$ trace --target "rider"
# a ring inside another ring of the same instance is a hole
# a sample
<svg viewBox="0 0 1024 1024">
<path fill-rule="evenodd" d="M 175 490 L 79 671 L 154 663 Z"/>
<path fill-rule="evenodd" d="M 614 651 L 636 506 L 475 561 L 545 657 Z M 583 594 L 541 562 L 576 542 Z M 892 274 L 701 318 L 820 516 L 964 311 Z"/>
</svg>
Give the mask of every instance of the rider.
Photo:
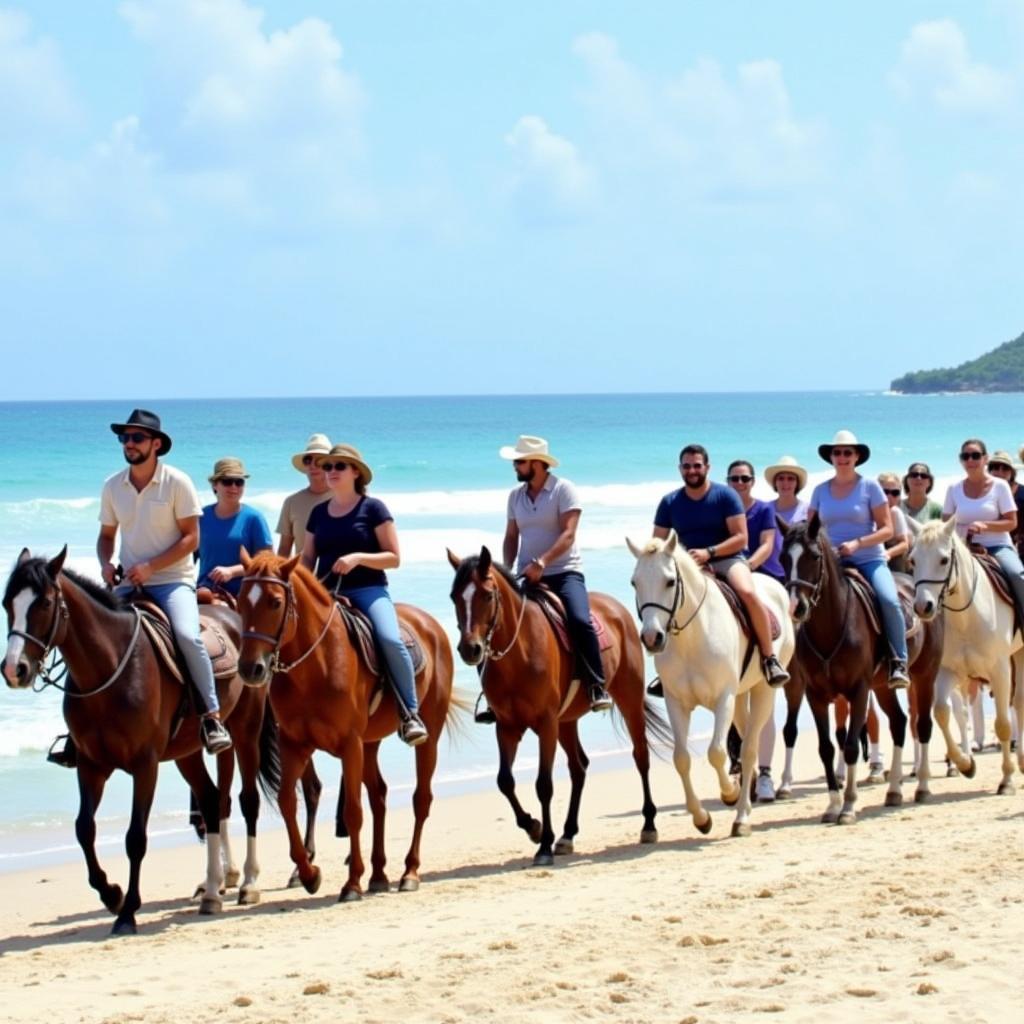
<svg viewBox="0 0 1024 1024">
<path fill-rule="evenodd" d="M 301 562 L 318 573 L 329 590 L 340 592 L 371 621 L 376 642 L 381 650 L 398 695 L 401 721 L 399 736 L 412 747 L 428 740 L 426 728 L 419 715 L 413 663 L 401 635 L 395 607 L 388 591 L 385 570 L 400 566 L 398 536 L 393 517 L 383 502 L 365 493 L 374 474 L 357 449 L 347 444 L 335 444 L 326 455 L 316 456 L 319 464 L 324 471 L 331 495 L 328 501 L 314 505 L 307 522 Z"/>
<path fill-rule="evenodd" d="M 310 437 L 304 450 L 292 456 L 291 462 L 294 468 L 308 477 L 308 486 L 289 495 L 283 503 L 276 529 L 280 537 L 277 554 L 286 558 L 291 555 L 293 544 L 297 553 L 303 552 L 306 526 L 312 510 L 315 506 L 330 499 L 331 495 L 324 473 L 316 460 L 321 456 L 327 455 L 332 446 L 326 435 L 314 432 Z"/>
<path fill-rule="evenodd" d="M 934 478 L 928 464 L 921 462 L 915 462 L 910 464 L 902 482 L 906 496 L 900 506 L 904 515 L 922 524 L 932 520 L 941 519 L 942 505 L 928 497 L 934 486 Z"/>
<path fill-rule="evenodd" d="M 199 560 L 199 587 L 213 590 L 220 588 L 237 597 L 245 571 L 239 559 L 242 546 L 251 554 L 272 548 L 272 540 L 266 520 L 259 511 L 241 502 L 242 493 L 249 475 L 240 459 L 225 456 L 217 461 L 209 481 L 217 498 L 216 502 L 204 507 L 200 527 Z"/>
<path fill-rule="evenodd" d="M 606 690 L 599 642 L 591 619 L 589 602 L 576 535 L 582 509 L 575 485 L 549 471 L 559 463 L 549 452 L 547 440 L 523 434 L 514 446 L 503 446 L 499 452 L 501 458 L 512 461 L 516 477 L 521 485 L 510 492 L 507 504 L 507 518 L 503 546 L 503 560 L 508 567 L 516 563 L 516 573 L 532 585 L 543 583 L 560 598 L 565 608 L 567 625 L 593 711 L 606 711 L 613 705 Z M 476 720 L 489 720 L 487 712 L 482 710 Z"/>
<path fill-rule="evenodd" d="M 879 484 L 856 473 L 856 467 L 865 463 L 871 454 L 868 446 L 860 443 L 851 431 L 839 430 L 831 443 L 819 445 L 819 457 L 833 465 L 836 475 L 817 486 L 811 496 L 809 522 L 819 516 L 843 563 L 853 565 L 867 578 L 877 598 L 890 651 L 889 687 L 894 688 L 908 687 L 910 681 L 907 672 L 907 645 L 904 618 L 895 584 L 885 556 L 884 543 L 893 536 L 889 506 Z"/>
<path fill-rule="evenodd" d="M 698 444 L 688 444 L 679 454 L 679 469 L 684 486 L 665 496 L 658 505 L 654 521 L 654 536 L 663 539 L 674 529 L 680 541 L 699 566 L 708 566 L 718 578 L 727 580 L 746 607 L 759 647 L 765 679 L 772 686 L 781 686 L 791 678 L 772 650 L 770 618 L 755 589 L 751 570 L 742 554 L 747 545 L 747 522 L 742 502 L 735 492 L 723 485 L 708 480 L 710 461 L 706 449 Z"/>
</svg>

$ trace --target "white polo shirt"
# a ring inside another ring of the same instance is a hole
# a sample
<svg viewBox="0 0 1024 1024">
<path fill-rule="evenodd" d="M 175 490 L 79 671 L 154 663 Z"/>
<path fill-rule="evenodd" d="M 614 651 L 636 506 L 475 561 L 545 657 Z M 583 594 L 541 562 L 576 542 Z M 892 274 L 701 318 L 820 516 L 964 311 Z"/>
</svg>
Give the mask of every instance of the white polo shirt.
<svg viewBox="0 0 1024 1024">
<path fill-rule="evenodd" d="M 202 507 L 194 484 L 184 472 L 158 461 L 154 477 L 140 493 L 130 481 L 130 467 L 108 478 L 103 487 L 99 520 L 103 526 L 118 528 L 120 544 L 119 553 L 120 563 L 127 568 L 157 556 L 177 542 L 182 535 L 176 520 L 202 516 Z M 155 572 L 149 582 L 153 585 L 182 582 L 195 585 L 195 562 L 190 554 L 172 564 Z"/>
<path fill-rule="evenodd" d="M 522 574 L 528 564 L 548 550 L 561 534 L 560 518 L 565 512 L 582 509 L 575 487 L 568 481 L 549 474 L 542 489 L 534 500 L 530 497 L 528 484 L 524 483 L 510 492 L 507 507 L 507 518 L 518 525 L 520 543 L 517 561 L 517 572 Z M 570 571 L 582 571 L 582 560 L 575 542 L 570 549 L 545 567 L 542 575 L 553 575 Z"/>
</svg>

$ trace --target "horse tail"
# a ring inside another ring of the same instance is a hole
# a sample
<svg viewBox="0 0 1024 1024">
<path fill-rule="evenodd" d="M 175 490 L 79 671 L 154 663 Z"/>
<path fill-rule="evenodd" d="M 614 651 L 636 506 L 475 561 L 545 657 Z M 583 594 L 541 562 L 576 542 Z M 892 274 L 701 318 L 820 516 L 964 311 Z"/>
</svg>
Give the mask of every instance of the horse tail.
<svg viewBox="0 0 1024 1024">
<path fill-rule="evenodd" d="M 444 727 L 455 742 L 464 739 L 468 735 L 467 722 L 474 709 L 474 699 L 465 691 L 454 688 L 451 692 L 445 719 Z"/>
<path fill-rule="evenodd" d="M 259 740 L 259 782 L 260 788 L 266 799 L 276 802 L 281 782 L 281 764 L 278 737 L 278 725 L 268 698 L 265 705 Z"/>
<path fill-rule="evenodd" d="M 670 724 L 651 699 L 644 697 L 644 710 L 645 730 L 648 740 L 652 742 L 656 753 L 661 754 L 661 748 L 666 747 L 671 748 L 674 744 L 674 739 Z"/>
</svg>

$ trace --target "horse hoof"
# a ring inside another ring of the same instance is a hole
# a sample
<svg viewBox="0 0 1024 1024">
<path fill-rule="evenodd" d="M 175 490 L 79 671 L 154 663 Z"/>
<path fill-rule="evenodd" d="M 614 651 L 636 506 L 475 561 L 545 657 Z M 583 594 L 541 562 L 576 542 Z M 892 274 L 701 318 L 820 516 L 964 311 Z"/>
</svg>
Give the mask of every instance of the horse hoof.
<svg viewBox="0 0 1024 1024">
<path fill-rule="evenodd" d="M 338 898 L 338 903 L 348 903 L 357 902 L 362 900 L 362 893 L 357 889 L 343 889 Z"/>
<path fill-rule="evenodd" d="M 917 789 L 914 798 L 916 804 L 921 804 L 929 802 L 931 799 L 931 794 L 929 790 Z"/>
<path fill-rule="evenodd" d="M 839 814 L 836 823 L 839 825 L 849 825 L 856 824 L 857 820 L 856 812 L 852 811 L 844 811 Z"/>
<path fill-rule="evenodd" d="M 555 844 L 553 849 L 554 855 L 565 855 L 574 853 L 574 844 L 572 839 L 565 837 L 561 837 Z"/>
<path fill-rule="evenodd" d="M 960 777 L 960 770 L 953 764 L 951 763 L 947 765 L 946 772 L 946 777 L 949 778 Z"/>
<path fill-rule="evenodd" d="M 239 905 L 255 905 L 260 903 L 261 899 L 261 893 L 257 888 L 249 886 L 244 886 L 239 889 L 238 902 Z"/>
<path fill-rule="evenodd" d="M 222 901 L 219 896 L 217 898 L 204 896 L 200 903 L 198 913 L 203 916 L 209 916 L 219 914 L 222 909 Z"/>
<path fill-rule="evenodd" d="M 731 833 L 732 837 L 749 837 L 752 833 L 752 829 L 750 823 L 746 822 L 735 822 L 732 826 Z"/>
<path fill-rule="evenodd" d="M 117 919 L 111 929 L 111 936 L 125 936 L 137 934 L 137 925 L 133 918 Z"/>
<path fill-rule="evenodd" d="M 539 820 L 531 818 L 526 830 L 532 842 L 539 843 L 541 840 L 543 829 L 542 823 Z"/>
<path fill-rule="evenodd" d="M 1015 787 L 1013 783 L 1009 781 L 1002 781 L 997 788 L 997 795 L 1013 795 L 1015 792 Z"/>
<path fill-rule="evenodd" d="M 237 869 L 228 869 L 225 873 L 222 891 L 237 887 L 241 877 L 241 872 Z"/>
<path fill-rule="evenodd" d="M 788 787 L 782 787 L 776 790 L 776 800 L 787 800 L 792 799 L 793 796 L 792 789 Z"/>
<path fill-rule="evenodd" d="M 419 890 L 420 886 L 420 880 L 414 876 L 405 876 L 400 880 L 398 891 L 401 892 L 415 892 Z"/>
<path fill-rule="evenodd" d="M 368 886 L 369 893 L 374 894 L 380 894 L 390 892 L 390 884 L 388 879 L 384 877 L 385 878 L 371 879 Z"/>
<path fill-rule="evenodd" d="M 295 868 L 292 873 L 286 885 L 286 888 L 291 889 L 297 888 L 302 886 L 301 876 L 297 868 Z"/>
<path fill-rule="evenodd" d="M 738 784 L 730 794 L 722 793 L 721 795 L 721 799 L 724 805 L 728 807 L 731 807 L 736 805 L 739 799 L 740 793 L 740 788 Z"/>
<path fill-rule="evenodd" d="M 962 771 L 963 776 L 968 779 L 974 779 L 976 772 L 976 760 L 972 757 L 967 769 Z"/>
<path fill-rule="evenodd" d="M 653 828 L 642 830 L 640 837 L 640 844 L 653 844 L 658 842 L 659 835 L 657 829 Z"/>
<path fill-rule="evenodd" d="M 705 835 L 709 834 L 712 828 L 712 817 L 709 813 L 703 824 L 695 822 L 696 829 L 702 834 Z"/>
<path fill-rule="evenodd" d="M 320 869 L 314 865 L 312 868 L 313 875 L 307 880 L 302 878 L 302 884 L 308 894 L 314 894 L 318 892 L 322 881 L 322 875 Z"/>
<path fill-rule="evenodd" d="M 120 886 L 115 884 L 109 888 L 106 894 L 101 898 L 104 904 L 110 912 L 117 914 L 121 911 L 124 901 L 124 895 Z"/>
<path fill-rule="evenodd" d="M 550 853 L 538 852 L 533 859 L 533 867 L 550 867 L 554 865 L 554 856 Z"/>
<path fill-rule="evenodd" d="M 839 817 L 838 812 L 829 810 L 825 812 L 822 816 L 820 820 L 822 824 L 836 824 Z"/>
<path fill-rule="evenodd" d="M 901 792 L 893 791 L 888 791 L 885 797 L 884 806 L 889 807 L 898 807 L 903 805 L 903 797 Z"/>
</svg>

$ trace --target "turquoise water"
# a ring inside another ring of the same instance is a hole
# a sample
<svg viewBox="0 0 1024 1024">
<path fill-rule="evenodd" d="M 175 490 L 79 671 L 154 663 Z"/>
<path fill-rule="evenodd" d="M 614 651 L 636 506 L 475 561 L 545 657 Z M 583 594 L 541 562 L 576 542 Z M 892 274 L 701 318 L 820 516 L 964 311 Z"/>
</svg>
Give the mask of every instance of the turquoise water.
<svg viewBox="0 0 1024 1024">
<path fill-rule="evenodd" d="M 496 452 L 524 432 L 547 437 L 565 475 L 579 485 L 585 507 L 579 535 L 589 584 L 630 603 L 631 560 L 623 536 L 646 537 L 657 500 L 679 482 L 674 467 L 681 444 L 696 440 L 710 449 L 713 476 L 720 480 L 732 458 L 750 459 L 759 470 L 785 453 L 793 454 L 812 472 L 812 482 L 827 474 L 815 448 L 844 426 L 873 448 L 869 470 L 904 469 L 914 459 L 929 461 L 938 478 L 936 497 L 959 472 L 956 454 L 965 436 L 981 436 L 994 448 L 1015 450 L 1024 437 L 1024 400 L 1015 395 L 894 396 L 883 393 L 785 393 L 272 400 L 164 401 L 153 404 L 175 442 L 169 461 L 188 472 L 206 495 L 206 478 L 217 457 L 241 456 L 252 475 L 245 497 L 275 525 L 281 500 L 304 481 L 288 460 L 314 430 L 358 446 L 375 471 L 373 492 L 389 504 L 399 527 L 404 566 L 391 575 L 393 596 L 430 610 L 452 632 L 455 623 L 448 596 L 451 578 L 445 547 L 464 555 L 487 543 L 500 549 L 505 501 L 513 480 L 511 467 Z M 51 554 L 68 542 L 72 566 L 95 573 L 94 549 L 101 482 L 125 464 L 108 425 L 147 401 L 1 404 L 0 419 L 0 576 L 24 547 Z M 72 826 L 78 800 L 73 773 L 46 766 L 41 755 L 62 724 L 58 695 L 4 690 L 0 691 L 0 869 L 21 865 L 45 848 L 53 856 L 75 856 Z M 443 751 L 438 771 L 444 786 L 491 778 L 497 766 L 490 730 L 470 729 L 470 737 Z M 162 773 L 153 830 L 178 836 L 185 799 L 183 786 L 170 767 Z M 412 780 L 412 757 L 395 739 L 383 749 L 384 768 L 396 792 Z M 124 782 L 113 782 L 102 807 L 112 841 L 119 842 L 129 797 Z M 583 724 L 587 749 L 610 755 L 624 745 L 606 720 L 594 718 Z M 475 673 L 459 666 L 455 684 L 475 692 Z M 526 742 L 522 761 L 530 763 L 533 747 Z M 754 493 L 769 497 L 763 482 Z M 337 772 L 324 766 L 329 783 Z"/>
</svg>

